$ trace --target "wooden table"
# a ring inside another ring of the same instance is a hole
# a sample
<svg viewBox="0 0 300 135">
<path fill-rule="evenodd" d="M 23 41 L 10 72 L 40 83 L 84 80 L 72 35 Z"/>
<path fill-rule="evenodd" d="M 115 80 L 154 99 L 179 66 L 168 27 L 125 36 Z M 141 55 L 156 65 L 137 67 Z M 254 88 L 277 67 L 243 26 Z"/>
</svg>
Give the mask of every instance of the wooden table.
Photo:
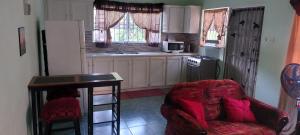
<svg viewBox="0 0 300 135">
<path fill-rule="evenodd" d="M 88 90 L 88 135 L 93 135 L 93 87 L 101 87 L 112 86 L 112 96 L 115 96 L 117 100 L 116 106 L 113 107 L 116 108 L 116 116 L 117 114 L 116 123 L 116 128 L 114 122 L 112 125 L 112 131 L 116 130 L 115 134 L 120 135 L 120 98 L 121 82 L 123 80 L 117 73 L 113 72 L 113 73 L 103 75 L 95 74 L 91 75 L 87 74 L 69 75 L 50 76 L 44 77 L 46 76 L 37 76 L 33 77 L 28 86 L 29 91 L 31 95 L 32 122 L 33 130 L 33 135 L 42 135 L 42 124 L 40 120 L 39 121 L 39 116 L 41 111 L 42 103 L 43 99 L 42 92 L 46 91 L 57 90 L 64 90 L 64 88 L 74 88 L 75 91 L 78 88 L 89 88 L 80 90 Z"/>
</svg>

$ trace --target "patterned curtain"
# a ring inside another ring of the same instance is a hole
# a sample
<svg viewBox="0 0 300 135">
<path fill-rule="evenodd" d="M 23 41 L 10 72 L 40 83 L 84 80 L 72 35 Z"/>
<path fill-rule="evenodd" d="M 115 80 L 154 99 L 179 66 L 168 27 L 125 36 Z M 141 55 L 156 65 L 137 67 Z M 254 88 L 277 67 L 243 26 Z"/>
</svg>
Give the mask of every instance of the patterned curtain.
<svg viewBox="0 0 300 135">
<path fill-rule="evenodd" d="M 127 12 L 134 13 L 161 13 L 163 10 L 163 5 L 165 4 L 161 3 L 154 4 L 152 3 L 130 3 L 114 1 L 102 0 L 95 0 L 94 2 L 94 6 L 98 9 L 100 10 L 111 11 Z"/>
<path fill-rule="evenodd" d="M 110 28 L 111 28 L 118 24 L 119 21 L 124 17 L 125 13 L 130 13 L 133 20 L 138 27 L 142 29 L 145 29 L 146 33 L 145 34 L 145 39 L 147 42 L 149 46 L 158 46 L 160 41 L 159 42 L 160 36 L 159 38 L 160 26 L 160 19 L 161 13 L 163 10 L 163 3 L 154 4 L 150 3 L 128 3 L 115 1 L 99 0 L 95 0 L 94 3 L 95 8 L 97 9 L 95 17 L 95 29 L 99 31 L 94 31 L 94 35 L 95 34 L 100 38 L 96 38 L 102 43 L 103 39 L 106 44 L 111 44 L 111 39 Z"/>
<path fill-rule="evenodd" d="M 160 18 L 161 14 L 159 13 L 131 13 L 131 18 L 132 16 L 133 20 L 138 27 L 142 29 L 145 29 L 146 32 L 145 36 L 147 43 L 150 46 L 158 46 L 160 41 L 159 39 L 160 39 L 159 35 L 160 29 Z"/>
<path fill-rule="evenodd" d="M 211 10 L 206 10 L 208 11 L 204 11 L 204 19 L 203 23 L 202 36 L 201 43 L 200 43 L 203 47 L 204 45 L 206 40 L 207 34 L 209 30 L 210 26 L 211 27 L 213 20 L 214 16 L 214 12 Z"/>
<path fill-rule="evenodd" d="M 256 7 L 258 8 L 253 8 L 237 9 L 233 10 L 230 19 L 228 28 L 227 45 L 226 50 L 225 65 L 224 78 L 231 79 L 235 80 L 235 81 L 239 82 L 244 89 L 247 95 L 253 97 L 254 93 L 254 89 L 256 82 L 257 67 L 259 56 L 261 37 L 262 28 L 264 12 L 264 7 Z"/>
<path fill-rule="evenodd" d="M 112 39 L 110 29 L 111 28 L 118 24 L 120 20 L 124 17 L 125 13 L 117 11 L 116 11 L 96 10 L 95 15 L 94 34 L 97 35 L 95 41 L 96 42 L 105 43 L 103 44 L 110 45 L 112 41 Z"/>
<path fill-rule="evenodd" d="M 204 46 L 207 38 L 207 34 L 212 25 L 216 27 L 215 28 L 218 34 L 218 41 L 219 41 L 217 45 L 215 46 L 220 47 L 224 47 L 225 41 L 225 32 L 227 28 L 228 23 L 227 16 L 228 12 L 228 8 L 221 8 L 223 9 L 219 9 L 205 10 L 204 13 L 204 17 L 202 33 L 202 38 L 199 45 Z"/>
<path fill-rule="evenodd" d="M 215 11 L 214 18 L 214 22 L 215 28 L 218 34 L 218 39 L 219 41 L 217 45 L 215 46 L 220 47 L 224 47 L 225 41 L 225 32 L 227 28 L 228 21 L 227 18 L 228 10 L 226 9 L 221 9 L 223 10 L 219 10 Z"/>
</svg>

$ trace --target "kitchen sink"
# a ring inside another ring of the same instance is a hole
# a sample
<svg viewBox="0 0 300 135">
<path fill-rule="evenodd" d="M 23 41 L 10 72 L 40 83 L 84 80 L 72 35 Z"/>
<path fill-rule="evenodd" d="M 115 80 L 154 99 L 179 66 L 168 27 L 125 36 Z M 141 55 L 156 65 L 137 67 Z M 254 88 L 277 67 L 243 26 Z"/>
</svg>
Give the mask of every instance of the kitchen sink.
<svg viewBox="0 0 300 135">
<path fill-rule="evenodd" d="M 117 54 L 139 54 L 139 52 L 135 51 L 106 51 L 106 53 Z"/>
</svg>

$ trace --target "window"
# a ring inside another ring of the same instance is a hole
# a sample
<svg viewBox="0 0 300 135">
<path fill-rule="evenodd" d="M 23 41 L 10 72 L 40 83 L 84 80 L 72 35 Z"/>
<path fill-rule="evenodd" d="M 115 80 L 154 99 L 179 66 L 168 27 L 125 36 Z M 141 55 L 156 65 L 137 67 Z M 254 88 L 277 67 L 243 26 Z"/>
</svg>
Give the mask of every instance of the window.
<svg viewBox="0 0 300 135">
<path fill-rule="evenodd" d="M 105 37 L 106 39 L 106 31 L 102 29 L 98 29 L 103 27 L 100 26 L 103 26 L 105 22 L 105 17 L 104 12 L 97 12 L 96 8 L 94 8 L 94 14 L 93 12 L 94 22 L 93 38 L 93 42 L 102 42 L 106 40 Z"/>
<path fill-rule="evenodd" d="M 221 8 L 209 9 L 203 10 L 202 15 L 202 20 L 201 35 L 201 39 L 200 44 L 203 46 L 224 47 L 225 47 L 226 42 L 226 38 L 228 21 L 229 9 L 228 7 L 223 7 L 225 8 Z"/>
<path fill-rule="evenodd" d="M 145 36 L 145 31 L 144 29 L 140 29 L 133 21 L 132 17 L 127 13 L 126 13 L 124 17 L 117 25 L 110 29 L 112 38 L 112 42 L 123 43 L 146 43 Z"/>
<path fill-rule="evenodd" d="M 145 39 L 146 33 L 145 35 L 146 31 L 147 30 L 139 28 L 134 22 L 130 14 L 126 12 L 124 16 L 114 27 L 110 28 L 110 30 L 111 42 L 116 43 L 146 43 L 146 37 Z M 93 42 L 104 42 L 106 41 L 107 31 L 99 28 L 103 28 L 101 27 L 106 25 L 104 25 L 105 21 L 105 13 L 98 10 L 94 9 L 94 25 L 93 38 Z"/>
<path fill-rule="evenodd" d="M 218 36 L 219 35 L 217 31 L 216 30 L 215 25 L 211 25 L 207 33 L 207 35 L 205 41 L 205 45 L 208 46 L 214 46 L 219 43 Z M 214 20 L 213 23 L 211 24 L 214 24 Z"/>
</svg>

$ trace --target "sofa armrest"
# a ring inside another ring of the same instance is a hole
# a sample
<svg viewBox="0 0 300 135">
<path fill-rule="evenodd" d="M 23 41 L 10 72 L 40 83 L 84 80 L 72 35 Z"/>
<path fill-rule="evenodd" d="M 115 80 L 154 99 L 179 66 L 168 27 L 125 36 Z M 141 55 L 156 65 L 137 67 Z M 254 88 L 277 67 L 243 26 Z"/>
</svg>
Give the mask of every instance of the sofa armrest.
<svg viewBox="0 0 300 135">
<path fill-rule="evenodd" d="M 171 125 L 172 129 L 172 132 L 174 132 L 177 134 L 182 135 L 186 134 L 187 135 L 206 135 L 207 133 L 197 122 L 193 117 L 186 113 L 180 110 L 170 106 L 164 104 L 161 108 L 161 112 L 168 122 L 168 124 L 173 124 Z"/>
<path fill-rule="evenodd" d="M 276 108 L 261 102 L 255 99 L 251 98 L 249 98 L 251 103 L 251 109 L 253 112 L 258 122 L 267 126 L 273 129 L 278 133 L 280 133 L 283 128 L 288 122 L 288 118 L 287 114 L 283 112 Z"/>
</svg>

